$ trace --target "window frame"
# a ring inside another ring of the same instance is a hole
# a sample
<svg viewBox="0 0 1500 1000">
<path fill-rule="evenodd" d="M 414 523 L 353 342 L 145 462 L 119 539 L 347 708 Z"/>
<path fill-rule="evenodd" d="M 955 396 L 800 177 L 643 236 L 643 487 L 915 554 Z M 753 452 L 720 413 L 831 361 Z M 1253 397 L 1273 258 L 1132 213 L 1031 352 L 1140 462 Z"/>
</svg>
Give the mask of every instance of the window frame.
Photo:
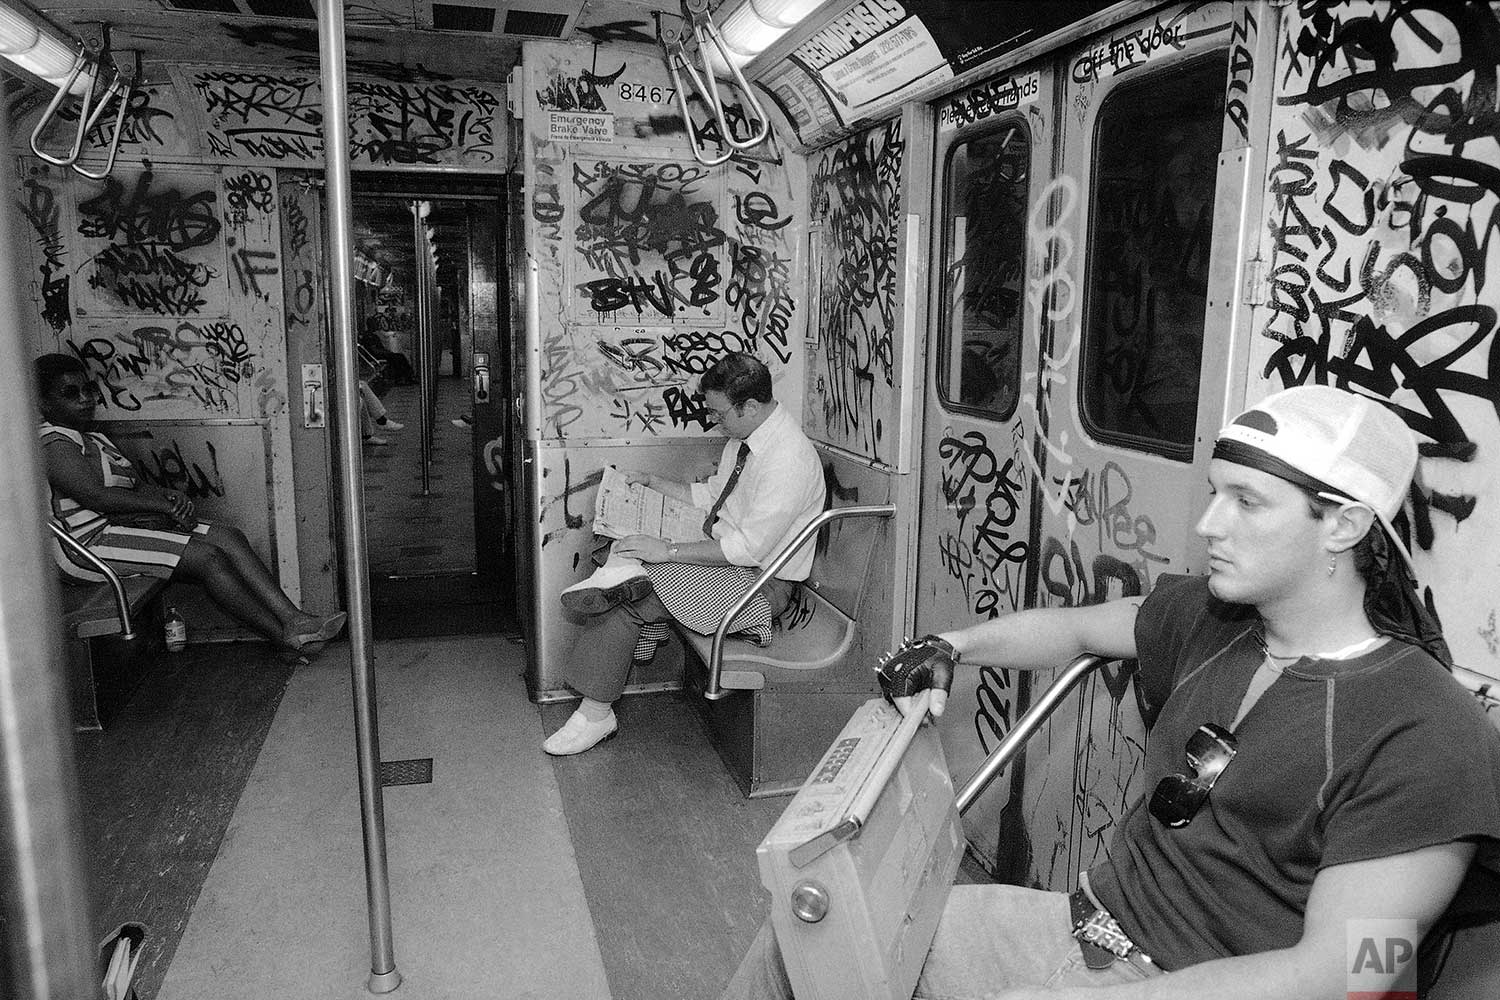
<svg viewBox="0 0 1500 1000">
<path fill-rule="evenodd" d="M 1206 69 L 1216 69 L 1216 95 L 1222 113 L 1215 118 L 1217 147 L 1216 160 L 1223 154 L 1222 110 L 1224 69 L 1228 59 L 1228 48 L 1218 47 L 1162 66 L 1145 68 L 1113 87 L 1099 100 L 1090 131 L 1087 218 L 1082 236 L 1084 243 L 1083 268 L 1080 278 L 1081 289 L 1079 350 L 1075 399 L 1080 427 L 1094 441 L 1187 464 L 1192 463 L 1196 446 L 1196 430 L 1185 443 L 1102 427 L 1090 410 L 1088 397 L 1093 370 L 1089 361 L 1100 347 L 1099 336 L 1091 320 L 1097 285 L 1095 280 L 1100 192 L 1100 162 L 1101 134 L 1106 110 L 1119 101 L 1159 85 L 1164 77 L 1183 76 Z M 1202 368 L 1208 334 L 1206 310 L 1199 344 L 1198 385 L 1194 387 L 1196 413 L 1202 401 Z M 1216 208 L 1219 195 L 1216 170 L 1211 204 Z"/>
<path fill-rule="evenodd" d="M 988 409 L 959 401 L 951 398 L 947 375 L 953 361 L 954 333 L 952 291 L 952 265 L 948 262 L 954 245 L 949 213 L 951 206 L 953 161 L 959 149 L 1014 128 L 1025 140 L 1027 165 L 1025 205 L 1030 208 L 1033 189 L 1033 163 L 1035 147 L 1031 126 L 1023 112 L 1011 112 L 959 133 L 945 151 L 942 167 L 938 223 L 940 227 L 938 302 L 939 311 L 935 357 L 934 386 L 939 401 L 944 411 L 1002 423 L 1011 419 L 1019 407 L 1025 379 L 1024 365 L 1025 325 L 1025 279 L 1029 250 L 1023 213 L 1020 243 L 1021 280 L 1021 300 L 1018 305 L 1018 332 L 1014 364 L 1016 390 L 1008 408 L 1003 411 Z"/>
</svg>

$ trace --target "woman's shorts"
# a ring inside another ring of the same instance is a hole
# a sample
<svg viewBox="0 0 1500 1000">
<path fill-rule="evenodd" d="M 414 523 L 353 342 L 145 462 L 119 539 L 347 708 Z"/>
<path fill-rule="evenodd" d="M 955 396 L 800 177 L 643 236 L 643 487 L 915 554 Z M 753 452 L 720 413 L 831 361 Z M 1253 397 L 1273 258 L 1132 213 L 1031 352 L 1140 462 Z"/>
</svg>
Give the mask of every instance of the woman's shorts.
<svg viewBox="0 0 1500 1000">
<path fill-rule="evenodd" d="M 172 528 L 149 528 L 112 524 L 108 525 L 86 543 L 86 547 L 121 576 L 138 575 L 167 579 L 171 577 L 180 561 L 183 552 L 194 535 L 206 535 L 212 526 L 207 522 L 199 522 L 190 532 Z M 77 582 L 102 582 L 105 578 L 80 556 L 73 553 L 64 545 L 54 541 L 58 564 L 67 578 Z"/>
</svg>

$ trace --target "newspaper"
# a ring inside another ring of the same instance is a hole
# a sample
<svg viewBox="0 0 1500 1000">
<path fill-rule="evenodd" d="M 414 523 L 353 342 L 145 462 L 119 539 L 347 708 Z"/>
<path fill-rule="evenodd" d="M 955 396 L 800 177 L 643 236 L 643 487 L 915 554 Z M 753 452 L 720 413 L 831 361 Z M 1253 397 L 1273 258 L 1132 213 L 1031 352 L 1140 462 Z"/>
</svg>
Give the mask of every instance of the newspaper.
<svg viewBox="0 0 1500 1000">
<path fill-rule="evenodd" d="M 707 511 L 664 494 L 641 483 L 629 484 L 624 474 L 611 465 L 605 468 L 596 497 L 593 533 L 598 536 L 620 538 L 634 534 L 646 535 L 672 542 L 689 542 L 704 539 L 703 523 L 707 516 Z"/>
</svg>

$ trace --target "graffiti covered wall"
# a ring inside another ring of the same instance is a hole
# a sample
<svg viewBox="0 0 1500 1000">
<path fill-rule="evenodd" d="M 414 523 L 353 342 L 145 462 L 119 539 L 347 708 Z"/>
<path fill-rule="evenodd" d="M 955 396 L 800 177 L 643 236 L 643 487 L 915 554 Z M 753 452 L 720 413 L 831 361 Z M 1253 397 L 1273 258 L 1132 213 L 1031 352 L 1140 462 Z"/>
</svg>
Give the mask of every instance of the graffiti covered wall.
<svg viewBox="0 0 1500 1000">
<path fill-rule="evenodd" d="M 172 421 L 178 430 L 165 437 L 144 471 L 150 480 L 180 486 L 192 496 L 212 497 L 233 510 L 236 498 L 226 494 L 218 463 L 235 460 L 192 436 L 191 421 L 251 423 L 254 431 L 245 440 L 265 440 L 274 504 L 289 513 L 268 530 L 263 493 L 240 525 L 265 556 L 280 564 L 283 580 L 296 581 L 297 550 L 293 517 L 280 220 L 275 172 L 253 167 L 133 167 L 120 162 L 105 180 L 94 181 L 30 157 L 18 161 L 19 205 L 24 222 L 25 314 L 35 354 L 59 352 L 80 358 L 101 387 L 100 422 Z"/>
<path fill-rule="evenodd" d="M 171 83 L 143 86 L 133 94 L 121 129 L 120 158 L 319 168 L 324 158 L 322 91 L 316 72 L 178 65 L 167 68 Z M 355 77 L 348 80 L 349 160 L 354 169 L 460 168 L 478 170 L 503 168 L 507 162 L 502 118 L 505 106 L 503 86 L 459 81 L 428 83 L 382 81 Z M 12 110 L 12 136 L 28 136 L 49 94 L 30 90 Z M 70 141 L 77 124 L 76 107 L 64 109 L 45 135 L 44 149 Z M 83 161 L 103 160 L 113 128 L 113 110 L 90 134 Z"/>
<path fill-rule="evenodd" d="M 1219 150 L 1243 145 L 1238 112 L 1225 110 L 1231 37 L 1255 50 L 1254 21 L 1237 27 L 1233 18 L 1254 4 L 1192 3 L 1151 10 L 1004 77 L 978 83 L 938 110 L 944 258 L 933 269 L 948 278 L 938 315 L 967 336 L 930 349 L 953 404 L 930 403 L 924 466 L 919 632 L 1032 607 L 1079 607 L 1146 592 L 1161 573 L 1185 571 L 1201 476 L 1187 459 L 1115 433 L 1123 400 L 1158 430 L 1191 425 L 1195 409 L 1181 398 L 1198 380 L 1173 357 L 1203 345 L 1209 249 L 1216 209 L 1233 212 L 1233 199 L 1216 192 Z M 975 854 L 1003 880 L 1057 889 L 1075 887 L 1078 874 L 1106 854 L 1113 826 L 1140 792 L 1144 730 L 1132 693 L 1133 663 L 1095 673 L 1038 731 L 1022 768 L 1013 768 L 964 819 Z M 973 771 L 1057 674 L 980 668 L 955 690 L 943 731 L 950 767 L 959 778 Z M 1003 343 L 1016 365 L 1014 408 L 955 391 L 955 385 L 990 385 L 1005 369 L 970 365 L 959 348 L 973 333 L 986 350 Z M 987 118 L 995 120 L 946 144 L 943 135 Z M 992 329 L 1013 330 L 1013 342 L 991 336 Z"/>
<path fill-rule="evenodd" d="M 539 591 L 545 646 L 538 654 L 544 676 L 565 654 L 576 624 L 560 618 L 554 594 L 587 573 L 592 505 L 602 465 L 655 469 L 683 480 L 711 472 L 722 442 L 696 392 L 696 379 L 725 351 L 749 351 L 771 367 L 777 400 L 800 413 L 802 384 L 800 256 L 807 228 L 799 201 L 801 161 L 784 155 L 773 139 L 716 167 L 696 162 L 660 52 L 617 46 L 583 47 L 528 41 L 524 54 L 527 251 L 534 270 L 536 425 L 529 432 L 538 450 L 540 531 Z M 695 137 L 717 151 L 717 125 L 694 103 Z M 731 103 L 725 121 L 736 135 L 748 135 L 753 125 L 739 106 Z"/>
<path fill-rule="evenodd" d="M 810 205 L 819 245 L 816 339 L 809 354 L 807 401 L 803 423 L 812 436 L 872 459 L 893 464 L 896 450 L 896 395 L 894 365 L 897 316 L 898 230 L 901 218 L 901 177 L 905 148 L 900 119 L 895 119 L 819 151 L 810 158 Z"/>
<path fill-rule="evenodd" d="M 1283 8 L 1266 183 L 1268 298 L 1252 358 L 1253 396 L 1304 383 L 1330 383 L 1385 400 L 1417 434 L 1421 450 L 1418 478 L 1403 519 L 1426 595 L 1443 622 L 1456 661 L 1500 678 L 1493 540 L 1500 531 L 1500 498 L 1489 488 L 1500 476 L 1500 353 L 1496 353 L 1496 283 L 1500 268 L 1499 112 L 1495 101 L 1500 13 L 1488 3 L 1430 5 L 1399 1 L 1388 3 L 1353 2 Z"/>
<path fill-rule="evenodd" d="M 541 321 L 542 439 L 569 440 L 703 436 L 707 418 L 691 390 L 694 379 L 725 350 L 749 350 L 771 366 L 780 399 L 799 406 L 800 383 L 786 377 L 798 367 L 797 235 L 804 231 L 793 201 L 790 165 L 772 143 L 713 168 L 693 160 L 661 59 L 627 50 L 593 50 L 546 43 L 527 43 L 528 243 L 537 264 Z"/>
</svg>

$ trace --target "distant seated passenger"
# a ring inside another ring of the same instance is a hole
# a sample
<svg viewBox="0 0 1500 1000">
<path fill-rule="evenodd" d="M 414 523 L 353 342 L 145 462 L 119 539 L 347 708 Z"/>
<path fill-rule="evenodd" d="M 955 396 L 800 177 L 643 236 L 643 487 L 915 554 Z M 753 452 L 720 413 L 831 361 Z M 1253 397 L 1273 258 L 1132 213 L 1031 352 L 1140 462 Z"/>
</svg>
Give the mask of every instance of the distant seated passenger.
<svg viewBox="0 0 1500 1000">
<path fill-rule="evenodd" d="M 1416 949 L 1453 902 L 1479 851 L 1500 843 L 1500 735 L 1453 676 L 1447 645 L 1409 575 L 1402 541 L 1387 527 L 1406 497 L 1417 462 L 1417 443 L 1399 417 L 1372 400 L 1328 386 L 1301 386 L 1270 396 L 1221 429 L 1208 470 L 1211 499 L 1196 528 L 1208 548 L 1207 576 L 1162 575 L 1151 593 L 1088 607 L 1032 609 L 907 643 L 880 668 L 881 685 L 903 712 L 926 689 L 934 716 L 942 713 L 957 663 L 1014 669 L 1051 668 L 1082 652 L 1138 662 L 1141 693 L 1159 712 L 1146 742 L 1140 797 L 1116 823 L 1108 856 L 1083 873 L 1073 894 L 1010 885 L 954 886 L 913 996 L 925 1000 L 1057 998 L 1276 998 L 1417 997 L 1419 978 L 1443 947 Z M 784 1000 L 793 994 L 781 951 L 767 925 L 724 994 L 725 1000 Z"/>
<path fill-rule="evenodd" d="M 196 520 L 193 502 L 182 493 L 148 484 L 105 434 L 92 430 L 97 393 L 84 365 L 74 357 L 51 353 L 34 362 L 41 414 L 40 436 L 55 520 L 118 574 L 191 581 L 202 586 L 222 609 L 271 642 L 286 662 L 303 662 L 342 630 L 347 615 L 342 612 L 319 616 L 294 606 L 238 529 Z M 93 567 L 58 545 L 58 563 L 65 576 L 81 582 L 101 579 Z"/>
<path fill-rule="evenodd" d="M 391 383 L 397 385 L 409 385 L 417 383 L 414 368 L 406 355 L 395 348 L 389 331 L 380 329 L 380 321 L 372 321 L 360 338 L 360 346 L 376 359 L 385 363 L 386 371 Z"/>
</svg>

